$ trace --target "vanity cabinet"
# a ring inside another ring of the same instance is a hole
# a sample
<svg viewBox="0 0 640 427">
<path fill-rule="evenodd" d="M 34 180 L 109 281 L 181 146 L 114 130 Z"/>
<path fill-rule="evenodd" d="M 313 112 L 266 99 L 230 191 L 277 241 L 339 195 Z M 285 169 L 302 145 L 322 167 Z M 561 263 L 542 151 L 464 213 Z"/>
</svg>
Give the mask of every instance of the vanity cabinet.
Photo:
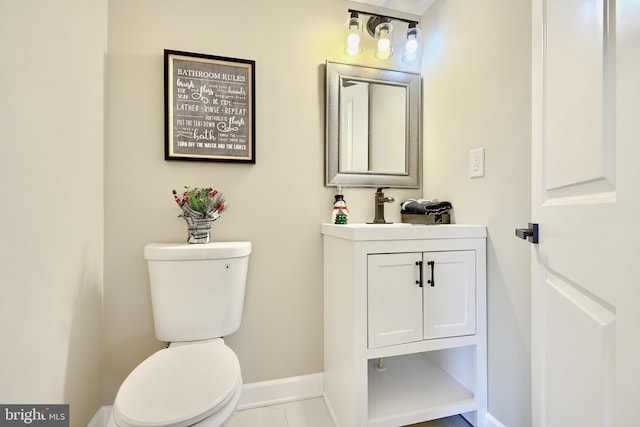
<svg viewBox="0 0 640 427">
<path fill-rule="evenodd" d="M 374 348 L 423 340 L 475 334 L 475 251 L 446 251 L 443 252 L 368 254 L 367 288 L 368 308 L 368 348 Z"/>
<path fill-rule="evenodd" d="M 387 224 L 356 224 L 342 225 L 324 224 L 322 228 L 323 240 L 324 328 L 324 387 L 325 397 L 337 427 L 389 426 L 396 427 L 462 413 L 475 427 L 486 426 L 486 228 L 482 226 Z"/>
</svg>

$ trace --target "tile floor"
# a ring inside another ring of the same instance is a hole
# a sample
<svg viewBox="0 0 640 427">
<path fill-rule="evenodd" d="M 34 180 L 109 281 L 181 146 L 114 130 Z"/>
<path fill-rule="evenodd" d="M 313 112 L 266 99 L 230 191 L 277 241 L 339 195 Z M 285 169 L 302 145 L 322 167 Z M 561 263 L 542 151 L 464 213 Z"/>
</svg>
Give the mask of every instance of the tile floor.
<svg viewBox="0 0 640 427">
<path fill-rule="evenodd" d="M 326 405 L 322 398 L 315 398 L 300 401 L 241 411 L 236 412 L 232 417 L 227 427 L 333 427 L 334 425 Z"/>
<path fill-rule="evenodd" d="M 231 419 L 227 427 L 334 427 L 326 405 L 321 397 L 294 402 L 236 412 Z M 444 419 L 431 421 L 413 425 L 410 427 L 471 427 L 462 417 L 457 416 Z"/>
</svg>

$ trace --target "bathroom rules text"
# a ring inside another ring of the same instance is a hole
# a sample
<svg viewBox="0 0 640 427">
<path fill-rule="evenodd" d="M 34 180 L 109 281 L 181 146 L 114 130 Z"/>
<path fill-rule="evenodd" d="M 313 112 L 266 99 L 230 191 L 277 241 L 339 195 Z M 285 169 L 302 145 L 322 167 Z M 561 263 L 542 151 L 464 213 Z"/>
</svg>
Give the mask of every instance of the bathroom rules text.
<svg viewBox="0 0 640 427">
<path fill-rule="evenodd" d="M 171 157 L 207 160 L 252 161 L 254 146 L 253 119 L 254 61 L 239 60 L 180 52 L 165 51 L 166 118 L 167 155 Z"/>
</svg>

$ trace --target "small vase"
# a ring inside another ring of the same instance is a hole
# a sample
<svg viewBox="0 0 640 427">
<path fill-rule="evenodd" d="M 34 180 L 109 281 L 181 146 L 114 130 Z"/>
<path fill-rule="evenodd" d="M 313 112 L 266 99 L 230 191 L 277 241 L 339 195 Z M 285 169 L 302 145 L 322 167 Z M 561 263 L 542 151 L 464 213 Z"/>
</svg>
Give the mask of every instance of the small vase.
<svg viewBox="0 0 640 427">
<path fill-rule="evenodd" d="M 217 211 L 205 214 L 193 210 L 186 204 L 182 206 L 183 213 L 179 216 L 184 219 L 188 226 L 187 235 L 187 243 L 194 244 L 205 244 L 211 242 L 211 227 L 213 222 L 218 219 L 220 215 Z"/>
<path fill-rule="evenodd" d="M 205 244 L 211 242 L 211 228 L 212 224 L 215 219 L 211 218 L 205 218 L 199 219 L 189 218 L 192 220 L 187 221 L 188 225 L 187 236 L 187 243 L 194 244 Z"/>
</svg>

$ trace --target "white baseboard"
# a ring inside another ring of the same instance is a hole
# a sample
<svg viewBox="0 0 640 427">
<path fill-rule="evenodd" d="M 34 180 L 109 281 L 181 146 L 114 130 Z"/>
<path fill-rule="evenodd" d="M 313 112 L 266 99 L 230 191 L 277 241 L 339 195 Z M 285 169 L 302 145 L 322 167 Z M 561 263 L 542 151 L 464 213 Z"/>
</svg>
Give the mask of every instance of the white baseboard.
<svg viewBox="0 0 640 427">
<path fill-rule="evenodd" d="M 238 406 L 238 410 L 242 410 L 312 398 L 322 396 L 323 392 L 323 373 L 305 375 L 254 383 L 244 384 L 242 392 Z"/>
<path fill-rule="evenodd" d="M 486 423 L 486 427 L 506 427 L 505 425 L 500 422 L 494 417 L 489 413 L 487 413 L 485 419 Z"/>
<path fill-rule="evenodd" d="M 307 399 L 322 396 L 323 392 L 323 373 L 312 374 L 254 383 L 243 384 L 242 392 L 237 410 L 242 410 Z M 107 423 L 112 407 L 113 406 L 102 406 L 96 413 L 89 423 L 87 427 L 105 427 Z"/>
</svg>

